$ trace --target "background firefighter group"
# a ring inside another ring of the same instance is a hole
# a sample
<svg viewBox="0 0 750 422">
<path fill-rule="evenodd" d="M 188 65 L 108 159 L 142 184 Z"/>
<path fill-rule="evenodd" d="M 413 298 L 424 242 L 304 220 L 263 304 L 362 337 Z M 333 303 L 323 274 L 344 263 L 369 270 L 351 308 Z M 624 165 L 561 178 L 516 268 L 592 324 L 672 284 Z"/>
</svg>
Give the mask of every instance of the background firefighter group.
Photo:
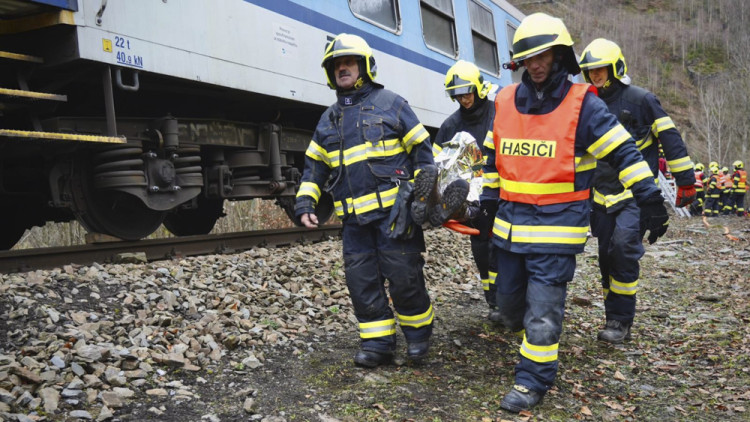
<svg viewBox="0 0 750 422">
<path fill-rule="evenodd" d="M 695 171 L 697 199 L 691 206 L 691 214 L 696 215 L 703 215 L 709 217 L 716 217 L 720 215 L 748 216 L 744 205 L 745 195 L 748 190 L 747 173 L 744 168 L 744 163 L 738 160 L 733 163 L 733 172 L 729 171 L 727 166 L 720 168 L 718 163 L 714 161 L 710 163 L 707 171 L 702 163 L 695 164 Z"/>
</svg>

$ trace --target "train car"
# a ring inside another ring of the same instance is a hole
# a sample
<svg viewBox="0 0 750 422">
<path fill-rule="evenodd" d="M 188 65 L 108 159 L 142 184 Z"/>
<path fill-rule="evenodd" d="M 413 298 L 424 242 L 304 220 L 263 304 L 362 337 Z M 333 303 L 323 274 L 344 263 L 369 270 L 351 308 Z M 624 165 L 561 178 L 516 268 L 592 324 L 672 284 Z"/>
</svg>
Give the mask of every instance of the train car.
<svg viewBox="0 0 750 422">
<path fill-rule="evenodd" d="M 0 249 L 10 249 L 31 226 L 77 219 L 87 230 L 129 240 L 145 238 L 162 224 L 175 235 L 207 234 L 223 212 L 224 200 L 273 199 L 291 216 L 306 149 L 319 115 L 336 100 L 320 65 L 325 44 L 334 35 L 344 32 L 360 35 L 372 46 L 379 67 L 378 81 L 407 99 L 424 125 L 433 133 L 457 106 L 443 92 L 444 73 L 458 58 L 476 62 L 488 80 L 502 87 L 513 78 L 500 64 L 509 60 L 510 41 L 522 15 L 516 8 L 501 0 L 0 0 L 0 217 Z M 320 220 L 328 219 L 333 209 L 330 195 L 324 194 L 318 208 Z"/>
</svg>

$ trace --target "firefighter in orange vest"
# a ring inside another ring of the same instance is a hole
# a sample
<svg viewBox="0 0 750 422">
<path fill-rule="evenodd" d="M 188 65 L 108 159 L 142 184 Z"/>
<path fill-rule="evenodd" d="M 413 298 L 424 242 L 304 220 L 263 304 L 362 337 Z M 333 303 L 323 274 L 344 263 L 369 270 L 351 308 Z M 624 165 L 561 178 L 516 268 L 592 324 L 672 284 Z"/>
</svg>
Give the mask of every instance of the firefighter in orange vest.
<svg viewBox="0 0 750 422">
<path fill-rule="evenodd" d="M 724 166 L 721 170 L 720 176 L 719 177 L 721 186 L 720 199 L 719 201 L 720 205 L 721 215 L 728 215 L 731 213 L 732 209 L 731 199 L 733 190 L 733 184 L 732 177 L 729 173 L 728 167 Z"/>
<path fill-rule="evenodd" d="M 703 215 L 709 217 L 718 217 L 720 208 L 719 205 L 719 201 L 721 193 L 721 185 L 718 165 L 712 167 L 713 161 L 709 166 L 710 173 L 711 173 L 705 186 L 706 192 L 706 200 Z"/>
<path fill-rule="evenodd" d="M 653 242 L 666 232 L 668 219 L 662 196 L 651 171 L 628 132 L 607 109 L 606 104 L 597 97 L 595 88 L 587 84 L 572 83 L 568 77 L 581 72 L 572 48 L 573 42 L 562 20 L 542 13 L 535 13 L 524 18 L 514 35 L 512 62 L 504 66 L 513 69 L 525 67 L 521 83 L 507 86 L 496 96 L 493 141 L 485 144 L 487 154 L 481 199 L 481 208 L 497 207 L 493 227 L 493 249 L 498 269 L 503 269 L 496 279 L 497 301 L 503 324 L 523 337 L 520 349 L 520 360 L 515 369 L 515 385 L 501 401 L 501 408 L 514 412 L 528 410 L 537 404 L 554 383 L 558 367 L 558 352 L 568 282 L 572 280 L 576 263 L 575 254 L 583 252 L 589 226 L 590 192 L 597 160 L 602 160 L 618 171 L 621 184 L 632 191 Z"/>
<path fill-rule="evenodd" d="M 733 175 L 733 182 L 731 198 L 732 210 L 738 216 L 745 216 L 745 211 L 744 204 L 745 194 L 748 189 L 747 178 L 747 173 L 744 169 L 744 165 L 742 161 L 738 160 L 733 163 L 734 172 Z"/>
<path fill-rule="evenodd" d="M 704 181 L 705 177 L 704 172 L 705 166 L 701 163 L 697 163 L 694 170 L 695 178 L 695 187 L 697 196 L 696 200 L 691 205 L 691 215 L 701 215 L 703 210 L 705 196 L 704 185 Z"/>
</svg>

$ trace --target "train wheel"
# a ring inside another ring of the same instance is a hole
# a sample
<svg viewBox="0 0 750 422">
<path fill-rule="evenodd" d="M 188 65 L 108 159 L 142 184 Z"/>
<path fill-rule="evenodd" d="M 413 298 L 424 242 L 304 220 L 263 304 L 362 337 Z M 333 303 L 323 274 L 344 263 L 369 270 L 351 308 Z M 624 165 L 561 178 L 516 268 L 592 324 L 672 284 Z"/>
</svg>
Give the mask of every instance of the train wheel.
<svg viewBox="0 0 750 422">
<path fill-rule="evenodd" d="M 19 207 L 11 201 L 13 199 L 3 198 L 2 202 L 3 206 L 0 209 L 0 217 L 3 223 L 0 229 L 0 250 L 9 250 L 20 240 L 26 230 L 26 226 L 20 218 Z"/>
<path fill-rule="evenodd" d="M 125 240 L 137 240 L 147 237 L 161 226 L 167 211 L 159 211 L 148 208 L 140 198 L 125 192 L 109 189 L 96 189 L 88 168 L 83 162 L 78 161 L 72 180 L 72 190 L 74 194 L 74 206 L 73 210 L 79 223 L 89 232 L 106 234 Z"/>
<path fill-rule="evenodd" d="M 164 221 L 164 226 L 173 234 L 177 236 L 200 235 L 209 233 L 213 228 L 216 222 L 220 217 L 225 215 L 223 211 L 223 199 L 206 199 L 201 195 L 198 199 L 198 207 L 193 209 L 186 209 L 178 210 L 167 215 Z"/>
<path fill-rule="evenodd" d="M 78 215 L 78 220 L 88 231 L 106 234 L 125 240 L 138 240 L 146 237 L 155 231 L 162 223 L 165 217 L 165 212 L 149 209 L 139 198 L 123 192 L 115 191 L 110 191 L 87 196 L 86 213 Z"/>
<path fill-rule="evenodd" d="M 334 209 L 334 203 L 332 195 L 327 192 L 323 192 L 318 202 L 315 213 L 318 218 L 319 225 L 321 225 L 328 221 L 333 213 Z M 294 204 L 295 202 L 294 198 L 289 198 L 285 197 L 277 199 L 277 204 L 283 208 L 287 215 L 294 224 L 298 226 L 302 226 L 301 221 L 295 215 Z"/>
</svg>

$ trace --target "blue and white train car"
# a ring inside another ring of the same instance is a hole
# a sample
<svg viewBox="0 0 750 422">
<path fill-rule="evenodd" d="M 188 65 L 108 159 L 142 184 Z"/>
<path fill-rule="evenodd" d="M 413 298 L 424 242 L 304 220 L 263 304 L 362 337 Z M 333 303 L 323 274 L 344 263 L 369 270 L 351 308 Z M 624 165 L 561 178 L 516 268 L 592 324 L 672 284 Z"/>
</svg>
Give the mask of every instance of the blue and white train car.
<svg viewBox="0 0 750 422">
<path fill-rule="evenodd" d="M 3 223 L 0 233 L 0 248 L 11 248 L 26 228 L 46 222 L 78 219 L 88 230 L 130 240 L 146 236 L 162 224 L 177 235 L 208 233 L 222 213 L 223 201 L 271 197 L 290 213 L 310 133 L 323 110 L 336 100 L 320 65 L 325 44 L 330 37 L 343 32 L 361 35 L 372 46 L 378 66 L 378 81 L 407 99 L 424 125 L 433 132 L 457 106 L 443 92 L 444 74 L 458 58 L 475 62 L 489 81 L 501 86 L 511 83 L 511 74 L 500 69 L 508 61 L 512 35 L 523 14 L 502 0 L 0 0 L 0 195 Z M 330 215 L 332 205 L 323 200 L 319 212 L 324 219 Z"/>
</svg>

